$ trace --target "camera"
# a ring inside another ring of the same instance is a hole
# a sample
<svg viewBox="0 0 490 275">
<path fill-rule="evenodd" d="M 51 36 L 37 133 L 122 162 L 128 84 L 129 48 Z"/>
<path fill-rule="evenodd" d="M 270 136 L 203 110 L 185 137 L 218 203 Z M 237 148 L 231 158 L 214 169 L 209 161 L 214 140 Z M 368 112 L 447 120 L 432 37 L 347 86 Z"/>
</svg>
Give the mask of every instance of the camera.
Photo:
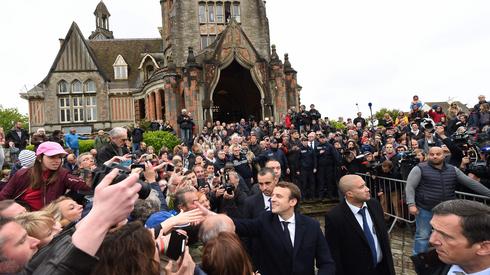
<svg viewBox="0 0 490 275">
<path fill-rule="evenodd" d="M 93 189 L 101 182 L 104 177 L 108 174 L 115 168 L 119 169 L 119 173 L 113 180 L 110 185 L 116 184 L 122 181 L 128 177 L 132 171 L 126 167 L 116 164 L 113 164 L 109 166 L 104 166 L 104 168 L 94 171 L 93 178 Z M 144 181 L 144 175 L 140 173 L 140 178 L 137 183 L 141 185 L 141 189 L 138 193 L 139 199 L 146 199 L 149 195 L 151 191 L 151 187 L 146 183 Z"/>
<path fill-rule="evenodd" d="M 235 189 L 235 186 L 233 184 L 229 183 L 224 183 L 222 186 L 222 188 L 224 188 L 227 194 L 231 195 Z"/>
</svg>

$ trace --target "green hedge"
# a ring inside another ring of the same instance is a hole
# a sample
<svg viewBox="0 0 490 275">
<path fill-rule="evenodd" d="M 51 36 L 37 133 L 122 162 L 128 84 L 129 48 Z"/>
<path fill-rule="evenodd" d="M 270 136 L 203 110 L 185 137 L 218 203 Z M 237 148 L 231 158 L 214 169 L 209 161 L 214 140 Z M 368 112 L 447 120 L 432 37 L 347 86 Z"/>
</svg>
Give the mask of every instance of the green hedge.
<svg viewBox="0 0 490 275">
<path fill-rule="evenodd" d="M 177 145 L 181 143 L 180 139 L 178 138 L 174 135 L 168 132 L 164 131 L 149 131 L 144 133 L 143 138 L 144 138 L 144 142 L 149 146 L 153 146 L 155 148 L 155 152 L 159 152 L 162 147 L 164 146 L 171 150 Z"/>
<path fill-rule="evenodd" d="M 34 145 L 27 145 L 25 149 L 27 150 L 34 151 Z"/>
<path fill-rule="evenodd" d="M 79 140 L 79 153 L 89 152 L 90 150 L 95 148 L 95 140 L 91 139 L 87 140 Z"/>
</svg>

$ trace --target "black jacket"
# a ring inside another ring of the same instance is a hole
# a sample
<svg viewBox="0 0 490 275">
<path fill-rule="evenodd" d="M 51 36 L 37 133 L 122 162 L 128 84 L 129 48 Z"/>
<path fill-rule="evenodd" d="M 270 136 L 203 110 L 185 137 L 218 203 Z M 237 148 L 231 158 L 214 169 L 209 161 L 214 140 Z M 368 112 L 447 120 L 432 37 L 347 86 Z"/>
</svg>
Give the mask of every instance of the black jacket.
<svg viewBox="0 0 490 275">
<path fill-rule="evenodd" d="M 372 199 L 367 202 L 368 210 L 373 222 L 382 253 L 383 258 L 376 269 L 383 271 L 377 274 L 372 261 L 371 251 L 363 231 L 351 210 L 345 200 L 333 208 L 325 217 L 325 235 L 331 249 L 336 265 L 336 275 L 348 275 L 359 274 L 368 275 L 372 274 L 395 275 L 394 265 L 390 246 L 389 237 L 384 219 L 383 212 L 380 203 Z"/>
<path fill-rule="evenodd" d="M 10 141 L 14 142 L 15 146 L 16 147 L 20 149 L 18 150 L 24 150 L 27 145 L 29 139 L 29 135 L 27 131 L 24 129 L 22 129 L 20 130 L 21 134 L 20 138 L 15 129 L 16 128 L 13 128 L 7 133 L 6 138 L 7 142 L 11 142 Z"/>
<path fill-rule="evenodd" d="M 327 275 L 334 274 L 335 270 L 335 265 L 332 259 L 328 245 L 322 233 L 318 221 L 299 213 L 295 213 L 295 235 L 293 248 L 287 246 L 287 240 L 277 214 L 268 211 L 253 219 L 234 219 L 237 234 L 241 237 L 247 236 L 252 238 L 258 240 L 260 255 L 256 264 L 259 271 L 262 275 L 311 275 L 315 274 L 314 266 L 315 262 L 318 269 L 318 275 Z"/>
</svg>

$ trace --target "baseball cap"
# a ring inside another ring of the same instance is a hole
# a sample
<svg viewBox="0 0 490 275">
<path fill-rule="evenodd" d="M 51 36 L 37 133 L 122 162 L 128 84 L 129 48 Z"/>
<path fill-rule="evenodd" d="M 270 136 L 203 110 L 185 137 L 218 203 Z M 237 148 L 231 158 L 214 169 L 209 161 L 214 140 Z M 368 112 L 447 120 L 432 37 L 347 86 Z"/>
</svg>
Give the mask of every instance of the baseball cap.
<svg viewBox="0 0 490 275">
<path fill-rule="evenodd" d="M 62 154 L 66 155 L 67 154 L 65 150 L 63 149 L 59 143 L 55 142 L 48 141 L 40 144 L 36 152 L 37 157 L 38 156 L 42 154 L 49 156 L 53 156 L 55 155 Z"/>
</svg>

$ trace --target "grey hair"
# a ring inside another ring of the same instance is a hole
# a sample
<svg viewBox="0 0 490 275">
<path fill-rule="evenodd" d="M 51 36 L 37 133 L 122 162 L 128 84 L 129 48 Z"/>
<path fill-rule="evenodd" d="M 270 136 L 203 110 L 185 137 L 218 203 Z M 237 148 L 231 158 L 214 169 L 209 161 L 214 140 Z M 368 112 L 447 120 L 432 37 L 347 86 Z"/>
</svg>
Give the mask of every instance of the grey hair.
<svg viewBox="0 0 490 275">
<path fill-rule="evenodd" d="M 201 240 L 204 244 L 209 241 L 215 238 L 219 235 L 220 232 L 234 232 L 234 228 L 231 228 L 229 224 L 224 221 L 224 219 L 217 219 L 214 217 L 209 217 L 215 221 L 211 222 L 210 223 L 209 219 L 204 221 L 199 230 L 199 240 Z M 224 214 L 220 214 L 216 216 L 223 215 Z"/>
<path fill-rule="evenodd" d="M 113 129 L 109 131 L 109 136 L 112 137 L 117 137 L 122 135 L 128 132 L 127 131 L 125 128 L 121 127 L 116 127 L 114 128 Z"/>
</svg>

